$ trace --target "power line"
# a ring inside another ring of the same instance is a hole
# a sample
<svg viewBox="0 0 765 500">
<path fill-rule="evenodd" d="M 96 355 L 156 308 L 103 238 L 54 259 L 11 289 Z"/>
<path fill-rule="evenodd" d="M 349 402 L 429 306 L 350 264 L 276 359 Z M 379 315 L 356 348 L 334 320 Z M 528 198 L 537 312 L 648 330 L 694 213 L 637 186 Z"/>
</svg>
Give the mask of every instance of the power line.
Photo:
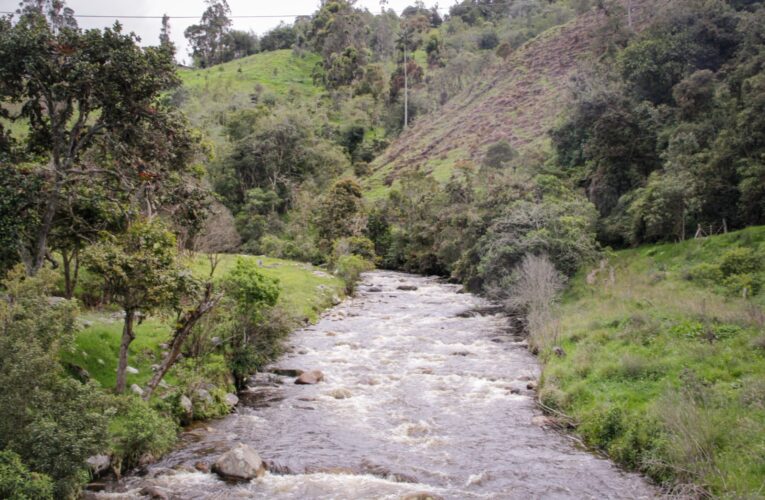
<svg viewBox="0 0 765 500">
<path fill-rule="evenodd" d="M 121 19 L 161 19 L 165 16 L 153 16 L 131 15 L 100 15 L 78 14 L 74 14 L 73 17 L 78 18 L 98 18 Z M 263 18 L 292 18 L 301 17 L 304 15 L 232 15 L 227 17 L 232 19 Z M 167 16 L 171 19 L 200 19 L 200 14 L 195 16 Z M 16 12 L 8 11 L 0 11 L 0 14 L 16 14 Z"/>
</svg>

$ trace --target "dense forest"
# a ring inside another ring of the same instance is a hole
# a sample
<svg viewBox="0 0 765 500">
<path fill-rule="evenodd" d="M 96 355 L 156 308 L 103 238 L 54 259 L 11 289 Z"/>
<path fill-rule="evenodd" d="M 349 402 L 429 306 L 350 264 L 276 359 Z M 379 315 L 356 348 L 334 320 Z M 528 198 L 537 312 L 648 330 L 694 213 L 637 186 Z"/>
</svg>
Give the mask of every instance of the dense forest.
<svg viewBox="0 0 765 500">
<path fill-rule="evenodd" d="M 231 10 L 225 0 L 209 0 L 199 22 L 186 29 L 194 67 L 179 67 L 169 34 L 174 20 L 165 15 L 157 45 L 146 45 L 117 23 L 106 29 L 79 29 L 75 12 L 58 0 L 24 0 L 16 13 L 0 19 L 0 388 L 0 498 L 75 498 L 91 478 L 109 468 L 118 475 L 159 457 L 173 446 L 179 426 L 229 413 L 234 391 L 281 353 L 284 336 L 354 289 L 360 274 L 376 267 L 442 277 L 503 304 L 528 332 L 530 348 L 552 367 L 544 376 L 539 402 L 566 422 L 573 413 L 584 441 L 674 491 L 695 496 L 762 496 L 765 425 L 762 387 L 746 378 L 759 364 L 753 360 L 724 391 L 689 368 L 681 374 L 707 404 L 724 405 L 733 390 L 751 395 L 717 423 L 745 416 L 755 450 L 745 475 L 729 476 L 740 463 L 724 455 L 737 444 L 708 436 L 709 448 L 678 452 L 686 426 L 626 424 L 643 406 L 599 408 L 576 382 L 592 372 L 577 365 L 577 342 L 560 338 L 561 321 L 580 326 L 571 306 L 587 300 L 581 282 L 601 283 L 636 247 L 695 241 L 765 223 L 765 3 L 755 0 L 463 0 L 444 10 L 417 2 L 399 13 L 384 7 L 376 14 L 348 0 L 323 0 L 317 11 L 261 35 L 232 29 Z M 733 346 L 763 362 L 762 302 L 765 268 L 760 232 L 745 233 L 747 237 L 703 254 L 690 252 L 676 282 L 712 293 L 710 301 L 740 312 L 754 341 Z M 711 345 L 729 331 L 708 325 L 735 321 L 724 315 L 699 322 Z M 603 329 L 672 329 L 634 316 Z M 673 255 L 651 263 L 657 287 L 678 263 Z M 641 365 L 635 369 L 650 380 L 681 380 L 675 371 L 653 372 Z M 92 457 L 108 457 L 106 466 L 93 469 Z M 619 295 L 601 290 L 605 302 Z"/>
</svg>

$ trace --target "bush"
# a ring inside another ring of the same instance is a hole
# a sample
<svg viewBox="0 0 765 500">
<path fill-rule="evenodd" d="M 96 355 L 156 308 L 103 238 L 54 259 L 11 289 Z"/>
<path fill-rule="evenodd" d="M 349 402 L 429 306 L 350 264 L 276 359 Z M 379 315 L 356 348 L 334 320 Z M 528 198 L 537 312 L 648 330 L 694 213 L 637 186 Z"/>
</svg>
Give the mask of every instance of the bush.
<svg viewBox="0 0 765 500">
<path fill-rule="evenodd" d="M 704 263 L 699 264 L 690 269 L 689 274 L 692 280 L 697 281 L 703 284 L 707 284 L 711 285 L 720 283 L 723 278 L 723 273 L 719 265 L 704 262 Z"/>
<path fill-rule="evenodd" d="M 347 294 L 352 294 L 355 290 L 356 282 L 359 280 L 361 273 L 372 270 L 374 266 L 372 263 L 357 255 L 345 255 L 338 258 L 335 264 L 335 274 L 344 281 Z"/>
<path fill-rule="evenodd" d="M 31 473 L 22 462 L 19 456 L 11 451 L 5 450 L 0 452 L 0 498 L 12 500 L 44 500 L 53 498 L 53 483 L 49 477 L 43 474 Z"/>
<path fill-rule="evenodd" d="M 726 291 L 730 295 L 748 297 L 758 294 L 762 287 L 762 280 L 761 276 L 748 273 L 743 274 L 736 274 L 730 275 L 723 279 L 722 284 Z"/>
<path fill-rule="evenodd" d="M 377 259 L 375 251 L 375 245 L 369 238 L 357 236 L 337 239 L 333 244 L 332 259 L 332 263 L 342 256 L 351 255 L 355 255 L 374 263 Z"/>
<path fill-rule="evenodd" d="M 152 409 L 146 402 L 135 396 L 115 397 L 117 413 L 110 423 L 110 433 L 114 463 L 124 471 L 138 465 L 142 459 L 150 456 L 156 458 L 169 451 L 176 441 L 176 424 L 169 418 Z"/>
<path fill-rule="evenodd" d="M 751 274 L 759 272 L 762 267 L 762 257 L 749 248 L 740 247 L 730 250 L 723 255 L 720 262 L 720 269 L 724 276 Z"/>
</svg>

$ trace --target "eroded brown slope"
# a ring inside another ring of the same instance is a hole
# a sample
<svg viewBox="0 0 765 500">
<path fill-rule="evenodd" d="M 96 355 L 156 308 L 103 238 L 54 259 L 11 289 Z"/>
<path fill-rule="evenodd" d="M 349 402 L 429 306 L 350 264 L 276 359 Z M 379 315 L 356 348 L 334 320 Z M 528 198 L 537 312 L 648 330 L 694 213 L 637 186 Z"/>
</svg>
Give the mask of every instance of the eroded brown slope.
<svg viewBox="0 0 765 500">
<path fill-rule="evenodd" d="M 430 172 L 440 162 L 442 170 L 460 159 L 480 160 L 489 145 L 504 139 L 520 150 L 547 140 L 547 133 L 565 107 L 569 94 L 569 82 L 579 64 L 592 57 L 593 43 L 607 20 L 602 12 L 591 11 L 565 24 L 547 31 L 516 50 L 509 58 L 490 67 L 478 81 L 455 97 L 436 113 L 421 116 L 409 130 L 400 136 L 373 165 L 377 175 L 373 176 L 371 184 L 382 182 L 388 184 L 403 170 L 418 167 Z M 652 13 L 649 7 L 657 4 L 650 0 L 631 0 L 634 29 L 644 26 Z"/>
</svg>

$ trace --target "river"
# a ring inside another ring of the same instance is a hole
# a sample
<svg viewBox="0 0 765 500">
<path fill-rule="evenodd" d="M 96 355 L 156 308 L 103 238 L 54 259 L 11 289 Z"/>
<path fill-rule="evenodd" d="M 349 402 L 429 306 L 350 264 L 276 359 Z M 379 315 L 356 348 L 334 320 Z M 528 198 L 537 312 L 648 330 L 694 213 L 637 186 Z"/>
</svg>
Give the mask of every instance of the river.
<svg viewBox="0 0 765 500">
<path fill-rule="evenodd" d="M 504 316 L 492 313 L 487 302 L 440 280 L 385 271 L 365 273 L 357 295 L 325 313 L 317 324 L 296 332 L 290 338 L 290 351 L 274 366 L 324 372 L 325 380 L 315 385 L 294 385 L 294 378 L 265 373 L 255 377 L 234 414 L 184 433 L 181 446 L 140 476 L 128 476 L 118 485 L 123 494 L 99 494 L 103 497 L 141 498 L 137 493 L 147 485 L 156 486 L 173 498 L 195 499 L 259 498 L 278 499 L 399 499 L 422 492 L 446 499 L 609 498 L 654 498 L 658 493 L 639 476 L 623 472 L 611 463 L 577 447 L 571 437 L 541 426 L 533 392 L 526 389 L 528 381 L 539 376 L 538 362 L 512 332 Z M 272 470 L 263 477 L 246 484 L 229 484 L 211 474 L 192 470 L 198 462 L 210 463 L 237 443 L 246 443 L 256 449 Z"/>
</svg>

